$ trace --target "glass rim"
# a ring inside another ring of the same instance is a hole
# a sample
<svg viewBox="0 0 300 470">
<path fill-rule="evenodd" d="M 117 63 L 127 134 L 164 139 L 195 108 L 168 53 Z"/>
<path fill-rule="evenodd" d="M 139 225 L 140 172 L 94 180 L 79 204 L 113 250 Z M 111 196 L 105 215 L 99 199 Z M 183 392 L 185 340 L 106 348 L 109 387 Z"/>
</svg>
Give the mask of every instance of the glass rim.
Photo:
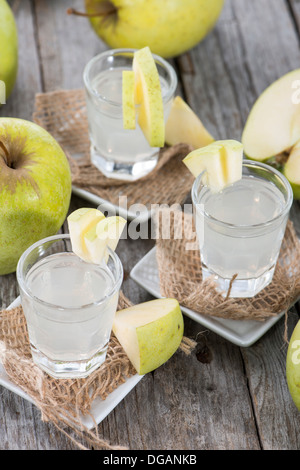
<svg viewBox="0 0 300 470">
<path fill-rule="evenodd" d="M 110 49 L 106 51 L 102 52 L 98 54 L 88 61 L 84 68 L 83 74 L 83 78 L 86 89 L 95 97 L 109 104 L 117 107 L 121 107 L 122 103 L 114 101 L 104 97 L 99 93 L 94 90 L 91 85 L 89 75 L 90 70 L 95 63 L 100 59 L 105 57 L 118 55 L 125 54 L 132 54 L 139 49 L 129 48 L 119 48 L 115 49 Z M 157 55 L 152 53 L 152 55 L 156 62 L 157 62 L 165 68 L 169 74 L 171 79 L 171 83 L 167 91 L 166 95 L 163 96 L 163 102 L 167 102 L 172 96 L 175 92 L 177 85 L 178 81 L 176 73 L 172 65 L 168 63 L 165 59 Z"/>
<path fill-rule="evenodd" d="M 244 159 L 242 165 L 246 167 L 256 166 L 263 169 L 268 171 L 269 173 L 274 174 L 280 179 L 287 191 L 287 196 L 285 204 L 280 213 L 271 219 L 265 222 L 261 222 L 257 224 L 241 225 L 234 224 L 222 221 L 214 217 L 205 211 L 206 210 L 201 211 L 202 215 L 211 221 L 223 227 L 230 229 L 248 230 L 251 229 L 265 228 L 275 223 L 279 219 L 286 215 L 289 211 L 291 207 L 293 200 L 293 191 L 291 186 L 289 182 L 285 176 L 280 172 L 276 169 L 269 165 L 262 162 L 252 160 Z M 191 193 L 193 205 L 196 206 L 200 205 L 201 203 L 197 201 L 197 189 L 205 172 L 201 172 L 195 180 L 193 184 Z"/>
<path fill-rule="evenodd" d="M 66 239 L 70 240 L 70 234 L 57 234 L 52 236 L 46 237 L 36 242 L 27 248 L 20 257 L 17 265 L 16 274 L 19 287 L 23 290 L 25 294 L 33 300 L 43 305 L 57 310 L 66 311 L 85 309 L 97 306 L 105 302 L 114 296 L 121 286 L 123 278 L 123 267 L 119 257 L 115 252 L 108 247 L 109 254 L 112 258 L 117 269 L 116 279 L 113 286 L 107 295 L 96 301 L 81 305 L 77 307 L 63 307 L 53 303 L 45 301 L 34 295 L 28 287 L 27 287 L 25 278 L 23 274 L 23 269 L 24 263 L 29 254 L 33 252 L 36 248 L 52 241 L 54 242 L 59 240 Z"/>
</svg>

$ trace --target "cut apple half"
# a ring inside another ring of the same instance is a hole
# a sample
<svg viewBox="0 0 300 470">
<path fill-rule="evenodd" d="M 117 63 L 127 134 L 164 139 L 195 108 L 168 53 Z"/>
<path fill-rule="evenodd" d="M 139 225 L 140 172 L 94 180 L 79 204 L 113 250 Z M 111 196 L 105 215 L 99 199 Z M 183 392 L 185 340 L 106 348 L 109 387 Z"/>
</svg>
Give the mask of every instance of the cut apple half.
<svg viewBox="0 0 300 470">
<path fill-rule="evenodd" d="M 165 142 L 165 131 L 164 114 L 162 94 L 159 76 L 155 61 L 148 46 L 135 52 L 133 60 L 133 68 L 135 79 L 135 103 L 139 106 L 138 115 L 138 123 L 151 147 L 163 147 Z"/>
<path fill-rule="evenodd" d="M 118 311 L 115 316 L 113 326 L 113 331 L 136 370 L 138 374 L 142 375 L 154 370 L 167 361 L 177 350 L 182 340 L 184 325 L 182 313 L 179 304 L 177 300 L 169 298 L 159 299 L 146 302 Z"/>
<path fill-rule="evenodd" d="M 83 260 L 89 261 L 89 253 L 88 253 L 84 238 L 86 233 L 94 227 L 101 220 L 106 218 L 103 213 L 97 209 L 91 208 L 79 208 L 70 214 L 67 219 L 71 242 L 73 252 Z"/>
<path fill-rule="evenodd" d="M 131 130 L 136 128 L 136 119 L 135 96 L 135 85 L 134 72 L 130 70 L 124 70 L 122 73 L 122 96 L 123 118 L 123 125 L 124 129 L 128 129 Z"/>
<path fill-rule="evenodd" d="M 203 173 L 203 182 L 210 188 L 212 192 L 218 192 L 242 178 L 243 147 L 241 143 L 235 140 L 220 140 L 199 149 L 194 150 L 187 155 L 183 160 L 184 163 L 190 171 L 195 177 Z"/>
<path fill-rule="evenodd" d="M 196 149 L 203 147 L 210 144 L 215 140 L 205 127 L 197 115 L 190 107 L 180 96 L 176 96 L 173 101 L 168 119 L 166 124 L 165 133 L 165 142 L 169 145 L 175 145 L 179 143 L 185 143 Z"/>
<path fill-rule="evenodd" d="M 249 158 L 259 161 L 264 161 L 281 153 L 288 150 L 295 145 L 300 138 L 300 105 L 297 98 L 297 90 L 295 86 L 298 82 L 300 85 L 300 68 L 283 76 L 271 84 L 258 98 L 254 104 L 248 116 L 242 135 L 242 141 L 244 148 L 245 155 Z"/>
<path fill-rule="evenodd" d="M 242 139 L 245 155 L 249 158 L 258 161 L 262 161 L 280 170 L 287 178 L 291 184 L 295 200 L 300 198 L 300 180 L 299 176 L 300 168 L 300 155 L 298 142 L 300 141 L 300 69 L 296 69 L 284 75 L 271 84 L 258 98 L 251 109 L 243 130 Z"/>
</svg>

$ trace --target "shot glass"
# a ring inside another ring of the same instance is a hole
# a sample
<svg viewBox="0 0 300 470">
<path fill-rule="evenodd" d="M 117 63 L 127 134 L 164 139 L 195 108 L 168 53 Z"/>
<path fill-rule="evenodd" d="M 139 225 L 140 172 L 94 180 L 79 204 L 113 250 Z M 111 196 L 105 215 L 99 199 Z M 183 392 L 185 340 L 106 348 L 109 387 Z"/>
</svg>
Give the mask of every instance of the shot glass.
<svg viewBox="0 0 300 470">
<path fill-rule="evenodd" d="M 113 251 L 109 250 L 108 260 L 100 265 L 91 264 L 82 260 L 72 252 L 69 235 L 62 234 L 40 240 L 27 249 L 20 258 L 17 268 L 17 278 L 19 286 L 22 306 L 26 319 L 33 361 L 51 376 L 55 378 L 85 378 L 105 361 L 113 321 L 117 306 L 120 288 L 123 276 L 123 270 L 122 265 L 118 257 Z"/>
<path fill-rule="evenodd" d="M 200 249 L 203 279 L 213 276 L 218 290 L 231 297 L 253 297 L 269 284 L 272 280 L 284 235 L 289 212 L 293 199 L 292 189 L 288 181 L 280 172 L 265 164 L 252 161 L 243 160 L 242 179 L 218 193 L 212 193 L 208 187 L 203 184 L 203 173 L 198 176 L 193 184 L 192 193 L 196 231 Z"/>
<path fill-rule="evenodd" d="M 146 175 L 154 169 L 158 160 L 159 148 L 154 148 L 149 145 L 138 123 L 135 130 L 127 130 L 123 128 L 122 99 L 122 70 L 132 70 L 134 49 L 117 49 L 104 52 L 91 59 L 85 67 L 83 76 L 86 94 L 87 112 L 89 128 L 91 161 L 106 177 L 134 181 Z M 153 55 L 158 71 L 160 79 L 163 99 L 165 121 L 170 111 L 171 105 L 177 85 L 177 77 L 175 71 L 171 65 L 159 56 Z"/>
</svg>

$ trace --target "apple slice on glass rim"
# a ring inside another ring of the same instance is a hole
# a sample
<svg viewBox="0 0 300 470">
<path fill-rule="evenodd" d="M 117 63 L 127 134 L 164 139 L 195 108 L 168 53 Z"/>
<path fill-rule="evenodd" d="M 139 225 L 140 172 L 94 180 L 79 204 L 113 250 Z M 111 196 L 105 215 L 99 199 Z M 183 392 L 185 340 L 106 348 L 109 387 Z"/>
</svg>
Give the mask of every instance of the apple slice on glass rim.
<svg viewBox="0 0 300 470">
<path fill-rule="evenodd" d="M 165 142 L 165 134 L 164 111 L 161 86 L 158 72 L 155 61 L 148 46 L 135 52 L 133 60 L 133 68 L 135 80 L 135 103 L 139 105 L 138 118 L 138 123 L 151 147 L 163 147 Z"/>
<path fill-rule="evenodd" d="M 73 252 L 82 259 L 87 262 L 95 264 L 100 264 L 103 260 L 107 261 L 107 247 L 114 251 L 116 248 L 126 223 L 126 220 L 121 217 L 115 216 L 109 217 L 105 217 L 103 213 L 97 209 L 89 208 L 80 208 L 70 214 L 67 220 L 69 229 L 72 248 Z"/>
<path fill-rule="evenodd" d="M 123 116 L 123 125 L 124 129 L 136 129 L 136 121 L 135 94 L 135 83 L 134 72 L 130 70 L 124 70 L 122 73 L 122 94 Z"/>
<path fill-rule="evenodd" d="M 204 171 L 203 182 L 210 188 L 212 192 L 218 192 L 242 178 L 243 145 L 239 142 L 234 140 L 219 140 L 199 149 L 194 150 L 187 155 L 183 160 L 183 162 L 195 177 Z"/>
</svg>

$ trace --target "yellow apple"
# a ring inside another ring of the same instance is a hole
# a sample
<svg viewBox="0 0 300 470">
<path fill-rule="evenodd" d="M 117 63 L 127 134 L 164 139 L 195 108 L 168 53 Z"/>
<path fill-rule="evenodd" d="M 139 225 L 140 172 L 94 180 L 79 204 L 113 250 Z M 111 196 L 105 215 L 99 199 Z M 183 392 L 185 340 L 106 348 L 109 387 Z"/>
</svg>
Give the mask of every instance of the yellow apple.
<svg viewBox="0 0 300 470">
<path fill-rule="evenodd" d="M 292 186 L 295 200 L 300 198 L 300 150 L 298 141 L 300 141 L 300 98 L 299 94 L 300 86 L 300 69 L 296 69 L 282 76 L 265 89 L 265 90 L 258 98 L 251 109 L 244 127 L 242 138 L 245 154 L 248 158 L 266 163 L 274 166 L 286 176 Z"/>
<path fill-rule="evenodd" d="M 112 48 L 132 48 L 139 49 L 149 45 L 152 52 L 164 58 L 174 57 L 192 48 L 206 36 L 214 26 L 217 21 L 223 7 L 224 0 L 85 0 L 86 14 L 80 13 L 71 8 L 67 12 L 88 16 L 92 25 L 98 36 Z"/>
<path fill-rule="evenodd" d="M 69 164 L 65 154 L 60 146 L 52 136 L 44 129 L 32 122 L 16 118 L 0 118 L 0 258 L 0 275 L 7 274 L 15 271 L 19 257 L 33 243 L 45 237 L 56 234 L 65 220 L 69 206 L 71 194 L 71 176 Z"/>
<path fill-rule="evenodd" d="M 0 80 L 5 83 L 5 90 L 0 91 L 0 105 L 7 101 L 2 99 L 10 96 L 15 84 L 17 74 L 18 62 L 18 41 L 16 23 L 11 9 L 5 0 L 0 0 Z"/>
</svg>

